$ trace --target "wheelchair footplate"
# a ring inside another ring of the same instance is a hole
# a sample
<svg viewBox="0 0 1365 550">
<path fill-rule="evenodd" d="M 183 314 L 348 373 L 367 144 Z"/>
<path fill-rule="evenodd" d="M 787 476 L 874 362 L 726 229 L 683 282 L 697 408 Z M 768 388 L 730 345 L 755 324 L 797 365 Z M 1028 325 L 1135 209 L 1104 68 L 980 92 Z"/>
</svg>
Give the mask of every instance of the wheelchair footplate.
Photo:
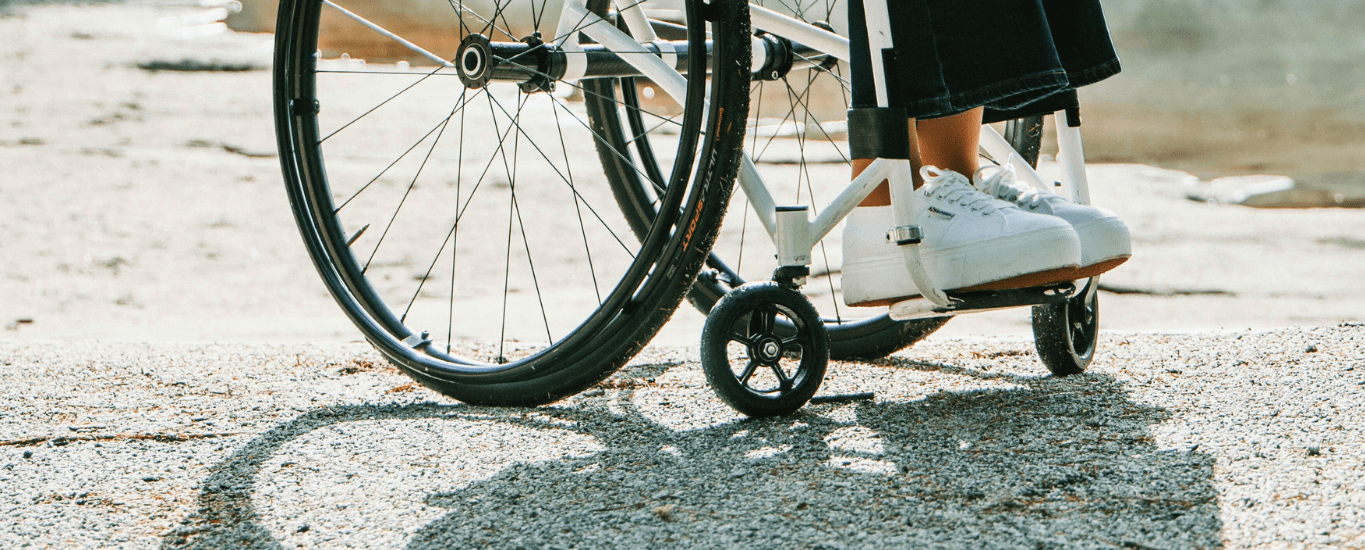
<svg viewBox="0 0 1365 550">
<path fill-rule="evenodd" d="M 918 297 L 896 303 L 890 306 L 889 317 L 899 321 L 990 311 L 1018 307 L 1062 303 L 1075 295 L 1077 287 L 1072 281 L 1058 284 L 1027 288 L 989 291 L 959 292 L 950 291 L 946 292 L 951 301 L 947 306 L 940 306 L 922 297 Z"/>
</svg>

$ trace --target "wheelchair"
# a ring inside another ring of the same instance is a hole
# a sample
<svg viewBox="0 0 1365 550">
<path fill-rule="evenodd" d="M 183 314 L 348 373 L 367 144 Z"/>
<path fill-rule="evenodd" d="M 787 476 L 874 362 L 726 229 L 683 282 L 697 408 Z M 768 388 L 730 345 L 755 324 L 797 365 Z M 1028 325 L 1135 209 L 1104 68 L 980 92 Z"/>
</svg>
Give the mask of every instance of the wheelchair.
<svg viewBox="0 0 1365 550">
<path fill-rule="evenodd" d="M 1097 280 L 1080 281 L 1044 288 L 951 295 L 930 288 L 921 300 L 871 312 L 841 306 L 836 225 L 878 181 L 908 178 L 908 163 L 885 158 L 849 184 L 848 40 L 839 34 L 844 8 L 835 0 L 821 0 L 799 11 L 775 0 L 740 2 L 688 0 L 451 0 L 436 13 L 395 19 L 382 3 L 335 0 L 282 0 L 276 29 L 274 83 L 276 132 L 288 197 L 306 248 L 329 292 L 370 343 L 409 377 L 443 394 L 470 404 L 535 406 L 586 390 L 626 364 L 652 339 L 685 299 L 708 316 L 702 339 L 702 365 L 713 388 L 730 405 L 750 417 L 782 415 L 799 409 L 816 393 L 829 361 L 882 357 L 925 338 L 954 315 L 1010 307 L 1030 307 L 1041 361 L 1057 376 L 1082 372 L 1093 358 L 1098 332 Z M 1088 203 L 1075 94 L 1061 94 L 1039 112 L 991 113 L 1004 128 L 983 127 L 983 162 L 1013 163 L 1035 186 Z M 1064 182 L 1047 183 L 1034 171 L 1047 118 L 1056 122 Z"/>
</svg>

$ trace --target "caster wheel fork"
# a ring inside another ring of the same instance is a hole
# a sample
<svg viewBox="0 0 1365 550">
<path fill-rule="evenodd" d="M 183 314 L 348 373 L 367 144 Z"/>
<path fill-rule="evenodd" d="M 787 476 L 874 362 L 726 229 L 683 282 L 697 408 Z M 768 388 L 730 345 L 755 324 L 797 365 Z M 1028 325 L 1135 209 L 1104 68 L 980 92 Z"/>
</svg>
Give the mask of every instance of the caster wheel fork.
<svg viewBox="0 0 1365 550">
<path fill-rule="evenodd" d="M 769 417 L 790 414 L 808 402 L 820 386 L 828 363 L 829 351 L 828 335 L 820 318 L 811 304 L 799 291 L 771 282 L 746 284 L 724 296 L 712 309 L 704 325 L 701 344 L 702 367 L 709 383 L 718 396 L 737 411 L 751 417 Z"/>
</svg>

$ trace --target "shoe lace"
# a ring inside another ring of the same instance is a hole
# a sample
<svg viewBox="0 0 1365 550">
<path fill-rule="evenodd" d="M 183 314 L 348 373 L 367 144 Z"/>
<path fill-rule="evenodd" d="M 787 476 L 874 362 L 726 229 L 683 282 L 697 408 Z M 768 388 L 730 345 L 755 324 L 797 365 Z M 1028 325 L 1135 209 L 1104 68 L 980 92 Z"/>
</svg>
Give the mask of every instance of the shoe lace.
<svg viewBox="0 0 1365 550">
<path fill-rule="evenodd" d="M 1013 165 L 1014 156 L 1001 166 L 986 166 L 979 169 L 973 175 L 974 186 L 987 195 L 1020 205 L 1035 208 L 1045 198 L 1037 189 L 1017 181 L 1015 169 Z M 982 174 L 995 169 L 995 174 L 983 180 Z"/>
<path fill-rule="evenodd" d="M 931 196 L 938 200 L 943 200 L 951 204 L 958 204 L 969 209 L 973 212 L 993 213 L 999 205 L 996 199 L 971 186 L 964 176 L 950 170 L 944 170 L 931 166 L 923 166 L 920 173 L 925 182 L 923 190 L 925 196 Z"/>
</svg>

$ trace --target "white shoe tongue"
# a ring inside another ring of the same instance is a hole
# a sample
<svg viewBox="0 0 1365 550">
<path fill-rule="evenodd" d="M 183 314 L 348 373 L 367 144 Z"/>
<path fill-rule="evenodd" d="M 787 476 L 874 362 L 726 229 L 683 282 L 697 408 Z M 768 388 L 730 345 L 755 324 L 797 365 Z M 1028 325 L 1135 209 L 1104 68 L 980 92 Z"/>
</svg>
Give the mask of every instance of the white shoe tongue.
<svg viewBox="0 0 1365 550">
<path fill-rule="evenodd" d="M 975 187 L 986 194 L 996 197 L 1002 198 L 1010 195 L 1017 196 L 1025 190 L 1017 188 L 1014 180 L 1006 171 L 1001 173 L 978 183 Z"/>
<path fill-rule="evenodd" d="M 964 185 L 971 187 L 970 183 L 965 176 L 955 172 L 944 172 L 943 174 L 937 177 L 933 178 L 933 180 L 927 183 L 935 187 L 956 184 Z"/>
</svg>

